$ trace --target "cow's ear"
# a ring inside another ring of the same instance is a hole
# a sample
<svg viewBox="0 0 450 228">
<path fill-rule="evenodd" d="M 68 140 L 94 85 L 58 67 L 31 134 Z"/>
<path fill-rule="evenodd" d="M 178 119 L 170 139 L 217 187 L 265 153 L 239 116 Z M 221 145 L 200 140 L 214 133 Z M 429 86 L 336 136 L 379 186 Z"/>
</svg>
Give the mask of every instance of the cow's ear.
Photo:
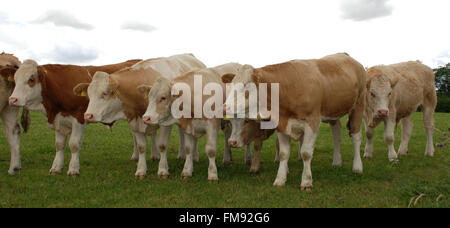
<svg viewBox="0 0 450 228">
<path fill-rule="evenodd" d="M 83 97 L 87 96 L 87 90 L 89 86 L 89 83 L 82 83 L 78 84 L 78 85 L 74 87 L 73 91 L 76 96 L 83 96 Z"/>
<path fill-rule="evenodd" d="M 399 75 L 395 76 L 395 77 L 390 79 L 391 88 L 394 88 L 397 84 L 400 79 L 400 76 Z"/>
<path fill-rule="evenodd" d="M 4 68 L 0 70 L 0 73 L 1 77 L 10 82 L 14 82 L 14 75 L 17 70 L 16 68 L 10 67 L 6 67 L 8 68 Z"/>
<path fill-rule="evenodd" d="M 235 74 L 230 73 L 228 74 L 222 75 L 221 78 L 222 82 L 226 84 L 229 83 L 231 83 L 235 76 Z"/>
<path fill-rule="evenodd" d="M 137 87 L 137 91 L 145 97 L 143 98 L 146 98 L 147 100 L 148 96 L 148 95 L 152 87 L 147 85 L 141 85 Z"/>
</svg>

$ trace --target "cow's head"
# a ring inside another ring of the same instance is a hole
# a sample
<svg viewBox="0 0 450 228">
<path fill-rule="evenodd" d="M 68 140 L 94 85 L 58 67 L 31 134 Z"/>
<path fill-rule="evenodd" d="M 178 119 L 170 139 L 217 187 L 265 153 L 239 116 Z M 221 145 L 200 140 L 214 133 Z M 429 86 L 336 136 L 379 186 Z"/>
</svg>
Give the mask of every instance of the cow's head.
<svg viewBox="0 0 450 228">
<path fill-rule="evenodd" d="M 21 64 L 20 60 L 16 57 L 14 55 L 5 53 L 1 53 L 0 56 L 0 69 L 3 68 L 9 68 L 9 67 L 17 69 L 19 68 Z M 11 80 L 13 80 L 12 78 Z"/>
<path fill-rule="evenodd" d="M 253 67 L 249 65 L 243 65 L 238 71 L 236 75 L 232 74 L 228 74 L 222 75 L 222 82 L 226 84 L 231 84 L 236 92 L 245 95 L 245 102 L 238 103 L 237 96 L 234 95 L 237 93 L 231 93 L 229 94 L 223 107 L 225 112 L 229 112 L 234 103 L 234 109 L 235 113 L 239 113 L 239 110 L 247 112 L 250 106 L 250 102 L 257 102 L 257 100 L 253 101 L 249 100 L 249 91 L 253 89 L 257 89 L 256 86 L 258 82 L 258 77 Z"/>
<path fill-rule="evenodd" d="M 389 109 L 390 105 L 393 100 L 393 91 L 400 77 L 389 78 L 385 75 L 379 70 L 371 68 L 368 72 L 367 91 L 366 98 L 367 96 L 367 106 L 373 117 L 377 118 L 381 118 L 385 117 L 389 115 Z"/>
<path fill-rule="evenodd" d="M 158 124 L 162 122 L 167 121 L 171 118 L 171 105 L 178 96 L 171 93 L 172 87 L 171 81 L 163 77 L 159 77 L 152 86 L 142 85 L 137 88 L 140 93 L 147 99 L 149 104 L 145 113 L 142 118 L 146 124 Z"/>
<path fill-rule="evenodd" d="M 118 82 L 111 77 L 108 73 L 102 72 L 96 72 L 94 75 L 91 83 L 82 83 L 77 85 L 74 89 L 75 95 L 80 96 L 88 96 L 89 100 L 89 104 L 87 109 L 85 113 L 85 121 L 91 122 L 112 123 L 117 120 L 126 118 L 122 105 L 122 103 L 117 94 Z"/>
<path fill-rule="evenodd" d="M 232 128 L 232 132 L 230 137 L 228 141 L 229 146 L 236 148 L 238 148 L 248 144 L 255 140 L 258 135 L 257 132 L 261 131 L 260 129 L 260 125 L 261 124 L 256 121 L 247 119 L 232 118 L 230 120 Z"/>
<path fill-rule="evenodd" d="M 24 106 L 32 109 L 31 107 L 40 105 L 43 99 L 42 96 L 42 82 L 45 72 L 38 68 L 38 64 L 32 60 L 27 60 L 15 71 L 14 76 L 15 88 L 12 94 L 9 99 L 10 105 L 19 106 Z"/>
</svg>

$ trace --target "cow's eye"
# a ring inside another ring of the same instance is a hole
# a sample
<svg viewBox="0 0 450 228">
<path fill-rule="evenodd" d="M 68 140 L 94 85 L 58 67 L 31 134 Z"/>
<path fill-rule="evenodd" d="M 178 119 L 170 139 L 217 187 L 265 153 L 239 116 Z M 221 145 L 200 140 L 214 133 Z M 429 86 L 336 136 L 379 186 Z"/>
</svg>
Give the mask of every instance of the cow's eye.
<svg viewBox="0 0 450 228">
<path fill-rule="evenodd" d="M 108 96 L 108 93 L 107 92 L 103 92 L 102 95 L 104 97 Z"/>
<path fill-rule="evenodd" d="M 249 124 L 249 120 L 246 119 L 244 122 L 247 124 L 248 122 Z"/>
<path fill-rule="evenodd" d="M 34 78 L 30 78 L 29 81 L 29 83 L 34 83 L 35 81 L 35 79 Z"/>
<path fill-rule="evenodd" d="M 376 97 L 376 95 L 372 92 L 371 91 L 371 96 L 374 97 Z"/>
<path fill-rule="evenodd" d="M 391 92 L 387 95 L 390 96 L 392 95 L 392 92 Z"/>
<path fill-rule="evenodd" d="M 165 101 L 167 98 L 165 97 L 161 97 L 161 101 Z"/>
</svg>

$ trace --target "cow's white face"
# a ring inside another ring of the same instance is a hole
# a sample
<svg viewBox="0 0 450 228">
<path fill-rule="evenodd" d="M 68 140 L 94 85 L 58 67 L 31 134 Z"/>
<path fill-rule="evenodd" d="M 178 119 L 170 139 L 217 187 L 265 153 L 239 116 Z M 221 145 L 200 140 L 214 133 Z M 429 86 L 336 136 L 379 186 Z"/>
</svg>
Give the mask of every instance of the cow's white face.
<svg viewBox="0 0 450 228">
<path fill-rule="evenodd" d="M 42 81 L 43 75 L 38 75 L 38 66 L 36 62 L 31 60 L 27 60 L 22 64 L 16 72 L 14 76 L 15 88 L 12 94 L 9 99 L 10 105 L 19 106 L 24 106 L 33 111 L 35 107 L 41 106 L 43 100 L 42 95 Z"/>
<path fill-rule="evenodd" d="M 124 111 L 121 100 L 117 97 L 117 89 L 118 85 L 116 81 L 111 78 L 109 74 L 102 72 L 96 72 L 91 83 L 90 84 L 87 89 L 87 94 L 89 98 L 89 104 L 87 109 L 85 113 L 85 119 L 89 122 L 99 122 L 106 123 L 110 124 L 117 120 L 126 119 Z"/>
<path fill-rule="evenodd" d="M 148 98 L 148 106 L 146 111 L 143 117 L 144 122 L 148 124 L 158 124 L 169 121 L 172 117 L 171 112 L 171 105 L 174 99 L 171 94 L 171 83 L 167 78 L 160 77 L 153 85 L 152 87 L 149 87 L 145 90 L 141 91 L 142 93 L 147 94 Z"/>
<path fill-rule="evenodd" d="M 249 103 L 252 102 L 257 102 L 257 99 L 251 100 L 249 98 L 249 90 L 256 90 L 256 87 L 252 79 L 252 75 L 254 72 L 254 68 L 249 65 L 243 65 L 238 71 L 237 75 L 231 75 L 229 74 L 222 76 L 222 81 L 225 83 L 232 83 L 235 90 L 238 94 L 245 94 L 245 102 L 239 102 L 237 97 L 234 92 L 229 94 L 224 105 L 224 111 L 229 111 L 234 103 L 234 109 L 237 114 L 239 114 L 239 110 L 243 110 L 247 113 L 251 105 L 258 105 Z M 256 107 L 258 106 L 253 106 Z"/>
<path fill-rule="evenodd" d="M 373 111 L 373 116 L 376 118 L 381 118 L 385 117 L 389 115 L 389 107 L 393 99 L 392 93 L 395 86 L 397 82 L 396 80 L 390 80 L 384 76 L 379 76 L 373 78 L 368 82 L 367 95 L 368 106 L 371 111 Z"/>
<path fill-rule="evenodd" d="M 250 143 L 254 140 L 256 135 L 255 132 L 260 130 L 260 124 L 253 120 L 234 118 L 230 119 L 230 120 L 232 127 L 232 132 L 230 137 L 228 141 L 228 143 L 231 147 L 238 148 L 239 148 Z"/>
</svg>

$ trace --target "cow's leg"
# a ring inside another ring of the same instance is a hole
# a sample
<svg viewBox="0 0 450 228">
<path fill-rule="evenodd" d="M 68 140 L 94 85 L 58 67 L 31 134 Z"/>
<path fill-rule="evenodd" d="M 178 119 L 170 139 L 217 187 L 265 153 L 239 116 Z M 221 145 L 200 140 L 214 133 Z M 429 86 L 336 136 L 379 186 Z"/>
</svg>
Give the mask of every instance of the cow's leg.
<svg viewBox="0 0 450 228">
<path fill-rule="evenodd" d="M 86 128 L 86 124 L 80 124 L 77 122 L 73 124 L 72 125 L 72 131 L 69 142 L 69 147 L 71 151 L 71 159 L 69 165 L 69 169 L 67 173 L 67 175 L 72 176 L 79 176 L 80 174 L 79 154 L 81 146 L 85 128 Z"/>
<path fill-rule="evenodd" d="M 402 156 L 407 155 L 408 150 L 408 146 L 410 138 L 412 133 L 413 127 L 412 115 L 406 117 L 401 120 L 402 128 L 402 138 L 400 146 L 398 152 L 398 156 Z"/>
<path fill-rule="evenodd" d="M 164 179 L 167 179 L 169 175 L 167 159 L 167 151 L 172 127 L 168 127 L 162 126 L 160 128 L 160 133 L 158 143 L 158 147 L 160 151 L 160 159 L 158 171 L 158 176 Z"/>
<path fill-rule="evenodd" d="M 331 165 L 334 167 L 341 167 L 342 165 L 342 158 L 340 149 L 341 143 L 341 125 L 340 120 L 338 120 L 330 124 L 333 136 L 334 148 L 333 164 Z"/>
<path fill-rule="evenodd" d="M 425 156 L 430 156 L 430 157 L 434 156 L 434 152 L 435 150 L 433 142 L 434 124 L 434 117 L 433 117 L 437 102 L 435 91 L 432 91 L 432 93 L 426 96 L 425 96 L 424 100 L 423 109 L 423 118 L 424 128 L 427 135 L 427 140 Z"/>
<path fill-rule="evenodd" d="M 302 160 L 301 150 L 303 142 L 304 136 L 303 138 L 303 134 L 300 138 L 299 142 L 298 143 L 298 161 L 302 161 L 303 159 Z"/>
<path fill-rule="evenodd" d="M 139 152 L 137 147 L 137 143 L 135 134 L 133 131 L 133 135 L 134 149 L 133 154 L 130 160 L 136 162 L 138 162 L 139 158 Z"/>
<path fill-rule="evenodd" d="M 186 158 L 185 149 L 184 133 L 183 129 L 179 126 L 177 124 L 179 139 L 178 154 L 177 159 L 180 160 L 184 160 Z"/>
<path fill-rule="evenodd" d="M 231 165 L 232 163 L 232 153 L 231 148 L 228 143 L 229 138 L 231 137 L 231 133 L 232 131 L 231 127 L 227 124 L 224 129 L 225 141 L 225 147 L 223 159 L 223 164 L 226 165 Z"/>
<path fill-rule="evenodd" d="M 139 153 L 139 158 L 137 166 L 137 170 L 135 174 L 136 177 L 142 180 L 143 179 L 145 179 L 147 175 L 146 176 L 147 166 L 146 159 L 147 139 L 144 133 L 135 132 L 134 133 L 136 137 L 137 146 Z"/>
<path fill-rule="evenodd" d="M 394 144 L 394 136 L 395 120 L 391 119 L 393 118 L 388 118 L 385 122 L 384 138 L 386 142 L 388 145 L 388 155 L 389 161 L 394 162 L 398 161 L 397 160 L 397 155 L 395 151 Z"/>
<path fill-rule="evenodd" d="M 3 123 L 3 130 L 9 144 L 11 153 L 10 167 L 8 171 L 8 175 L 14 175 L 18 173 L 21 169 L 20 146 L 20 128 L 17 122 L 17 118 L 19 113 L 19 107 L 7 106 L 2 110 L 1 116 Z"/>
<path fill-rule="evenodd" d="M 353 172 L 359 174 L 363 174 L 363 167 L 361 159 L 360 150 L 362 139 L 361 126 L 363 121 L 365 102 L 365 96 L 363 90 L 358 99 L 354 109 L 349 116 L 348 129 L 352 138 L 354 149 Z"/>
<path fill-rule="evenodd" d="M 194 138 L 194 142 L 193 157 L 193 161 L 197 163 L 199 162 L 199 158 L 198 143 L 198 139 L 196 138 Z"/>
<path fill-rule="evenodd" d="M 218 125 L 216 122 L 216 125 L 210 127 L 207 131 L 207 138 L 205 147 L 205 151 L 207 155 L 209 160 L 208 175 L 208 180 L 212 182 L 215 182 L 219 180 L 218 178 L 218 174 L 216 164 L 216 157 L 217 145 L 218 133 L 220 125 L 220 121 Z"/>
<path fill-rule="evenodd" d="M 50 170 L 50 174 L 60 174 L 64 166 L 64 151 L 66 143 L 67 137 L 68 136 L 62 133 L 63 132 L 55 131 L 55 141 L 56 153 L 52 166 Z"/>
<path fill-rule="evenodd" d="M 317 131 L 315 133 L 313 130 L 309 125 L 306 125 L 304 132 L 303 139 L 304 141 L 302 146 L 301 151 L 303 162 L 303 168 L 301 186 L 301 190 L 310 191 L 311 191 L 313 186 L 312 182 L 311 162 L 313 155 L 314 150 L 315 142 L 317 138 L 319 126 L 316 126 Z"/>
<path fill-rule="evenodd" d="M 251 166 L 250 173 L 255 174 L 256 174 L 259 172 L 260 166 L 260 152 L 262 147 L 263 141 L 261 140 L 255 140 L 254 143 L 254 151 L 253 158 L 251 162 Z M 247 145 L 249 147 L 250 145 L 251 144 Z M 249 149 L 248 147 L 247 149 Z"/>
<path fill-rule="evenodd" d="M 365 124 L 365 131 L 367 140 L 366 141 L 365 149 L 364 158 L 372 158 L 373 156 L 374 147 L 373 144 L 373 138 L 376 126 L 381 122 L 377 121 L 376 121 L 374 126 L 372 127 L 369 126 L 368 121 L 369 120 L 364 120 Z"/>
<path fill-rule="evenodd" d="M 276 186 L 284 186 L 287 178 L 288 168 L 288 164 L 290 153 L 290 138 L 289 136 L 284 134 L 285 133 L 277 133 L 277 136 L 279 143 L 280 148 L 279 153 L 280 162 L 277 177 L 273 185 Z"/>
<path fill-rule="evenodd" d="M 181 175 L 183 179 L 187 179 L 192 177 L 193 169 L 193 153 L 196 142 L 195 138 L 193 136 L 186 133 L 184 133 L 185 145 L 185 149 L 186 157 L 184 167 Z"/>
<path fill-rule="evenodd" d="M 252 165 L 252 157 L 251 144 L 250 142 L 247 146 L 246 144 L 245 160 L 245 164 L 249 166 Z"/>
<path fill-rule="evenodd" d="M 160 154 L 157 145 L 160 145 L 158 144 L 157 143 L 157 132 L 153 133 L 155 134 L 150 135 L 151 141 L 151 155 L 150 160 L 153 161 L 158 161 L 160 158 Z"/>
</svg>

